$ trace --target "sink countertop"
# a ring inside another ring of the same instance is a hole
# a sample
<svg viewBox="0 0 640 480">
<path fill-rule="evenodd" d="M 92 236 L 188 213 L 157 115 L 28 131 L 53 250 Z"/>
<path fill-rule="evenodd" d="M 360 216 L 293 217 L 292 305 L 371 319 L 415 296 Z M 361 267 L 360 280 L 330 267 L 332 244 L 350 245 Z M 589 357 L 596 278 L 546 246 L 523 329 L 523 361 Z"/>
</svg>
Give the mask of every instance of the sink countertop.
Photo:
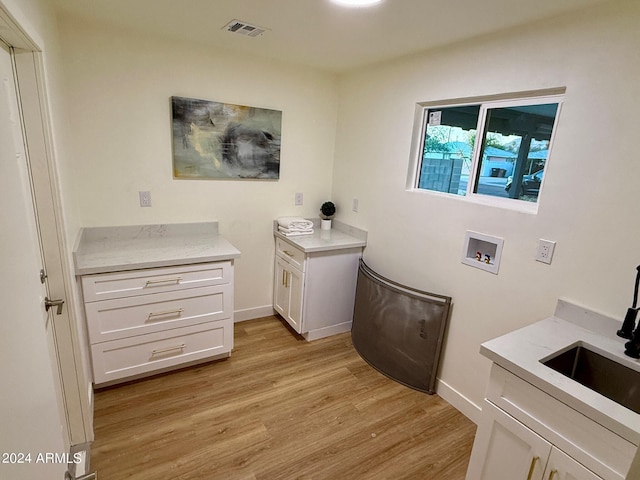
<svg viewBox="0 0 640 480">
<path fill-rule="evenodd" d="M 559 299 L 554 316 L 481 344 L 480 353 L 497 364 L 619 435 L 635 445 L 640 445 L 640 415 L 626 408 L 546 366 L 540 362 L 579 343 L 591 346 L 593 350 L 632 369 L 640 371 L 640 361 L 624 355 L 624 344 L 627 340 L 617 336 L 616 332 L 621 326 L 622 322 Z"/>
<path fill-rule="evenodd" d="M 234 259 L 240 257 L 240 251 L 218 234 L 218 222 L 170 224 L 82 228 L 73 253 L 76 275 L 81 275 L 199 263 Z"/>
<path fill-rule="evenodd" d="M 306 253 L 311 253 L 352 248 L 366 247 L 367 238 L 367 232 L 336 220 L 332 221 L 332 228 L 329 230 L 321 230 L 319 220 L 314 220 L 314 233 L 307 235 L 286 236 L 279 232 L 277 220 L 274 223 L 274 236 L 282 239 L 301 249 Z"/>
</svg>

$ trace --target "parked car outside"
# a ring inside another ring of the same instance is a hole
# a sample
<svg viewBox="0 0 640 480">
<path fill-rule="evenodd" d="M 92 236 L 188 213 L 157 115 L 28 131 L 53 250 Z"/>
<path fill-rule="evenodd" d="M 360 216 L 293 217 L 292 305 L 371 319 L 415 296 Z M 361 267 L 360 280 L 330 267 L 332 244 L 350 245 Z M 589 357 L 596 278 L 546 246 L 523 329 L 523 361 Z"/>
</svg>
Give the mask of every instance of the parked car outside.
<svg viewBox="0 0 640 480">
<path fill-rule="evenodd" d="M 538 196 L 540 188 L 544 174 L 544 168 L 532 174 L 523 175 L 521 185 L 522 186 L 521 191 L 521 195 L 527 195 Z M 509 176 L 506 183 L 505 188 L 506 191 L 509 191 L 511 187 L 513 181 L 513 177 Z"/>
</svg>

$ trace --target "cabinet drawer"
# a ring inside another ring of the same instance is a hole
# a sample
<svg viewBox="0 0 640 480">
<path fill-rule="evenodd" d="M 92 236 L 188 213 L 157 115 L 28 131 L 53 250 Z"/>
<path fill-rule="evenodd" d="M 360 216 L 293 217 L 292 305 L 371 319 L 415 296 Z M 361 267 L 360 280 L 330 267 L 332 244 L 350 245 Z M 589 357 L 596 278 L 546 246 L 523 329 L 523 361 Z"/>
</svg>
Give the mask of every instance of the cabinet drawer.
<svg viewBox="0 0 640 480">
<path fill-rule="evenodd" d="M 82 283 L 84 302 L 90 302 L 115 298 L 120 298 L 187 289 L 190 288 L 226 284 L 233 282 L 233 269 L 230 260 L 225 262 L 207 263 L 173 267 L 128 271 L 82 276 Z"/>
<path fill-rule="evenodd" d="M 94 381 L 96 385 L 190 362 L 229 353 L 233 346 L 233 324 L 230 319 L 224 319 L 216 322 L 198 325 L 135 337 L 96 344 L 91 346 L 94 376 Z"/>
<path fill-rule="evenodd" d="M 487 399 L 538 433 L 582 464 L 602 477 L 609 479 L 624 479 L 634 457 L 637 447 L 628 441 L 534 386 L 494 364 L 491 371 L 489 387 L 487 393 Z"/>
<path fill-rule="evenodd" d="M 90 343 L 97 343 L 170 329 L 232 317 L 232 286 L 228 284 L 219 286 L 196 288 L 183 291 L 177 291 L 87 303 L 85 307 L 89 332 Z"/>
<path fill-rule="evenodd" d="M 290 264 L 302 271 L 306 270 L 305 269 L 305 254 L 302 250 L 279 238 L 276 238 L 276 254 L 285 260 Z"/>
</svg>

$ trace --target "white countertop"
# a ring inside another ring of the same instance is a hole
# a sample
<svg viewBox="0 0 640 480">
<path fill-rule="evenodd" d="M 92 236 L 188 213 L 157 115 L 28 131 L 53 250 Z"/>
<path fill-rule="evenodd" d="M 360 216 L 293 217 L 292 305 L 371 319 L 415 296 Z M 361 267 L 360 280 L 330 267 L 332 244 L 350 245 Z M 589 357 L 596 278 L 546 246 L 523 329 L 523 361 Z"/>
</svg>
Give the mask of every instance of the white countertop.
<svg viewBox="0 0 640 480">
<path fill-rule="evenodd" d="M 367 232 L 348 225 L 336 220 L 332 220 L 332 228 L 329 230 L 320 230 L 319 221 L 314 220 L 314 233 L 307 235 L 286 236 L 277 231 L 277 221 L 274 221 L 274 236 L 282 239 L 301 249 L 306 253 L 311 253 L 352 248 L 361 248 L 366 246 L 367 236 Z"/>
<path fill-rule="evenodd" d="M 616 332 L 621 326 L 622 322 L 561 300 L 560 299 L 554 316 L 481 344 L 481 354 L 526 381 L 532 384 L 636 445 L 640 445 L 640 415 L 572 380 L 544 365 L 540 361 L 559 351 L 563 351 L 581 342 L 596 352 L 640 372 L 640 361 L 636 360 L 624 355 L 624 344 L 627 340 L 617 337 Z"/>
<path fill-rule="evenodd" d="M 169 224 L 134 226 L 104 227 L 85 228 L 81 230 L 73 253 L 76 275 L 82 275 L 118 271 L 160 267 L 227 260 L 240 257 L 240 251 L 218 234 L 218 222 L 206 223 Z"/>
</svg>

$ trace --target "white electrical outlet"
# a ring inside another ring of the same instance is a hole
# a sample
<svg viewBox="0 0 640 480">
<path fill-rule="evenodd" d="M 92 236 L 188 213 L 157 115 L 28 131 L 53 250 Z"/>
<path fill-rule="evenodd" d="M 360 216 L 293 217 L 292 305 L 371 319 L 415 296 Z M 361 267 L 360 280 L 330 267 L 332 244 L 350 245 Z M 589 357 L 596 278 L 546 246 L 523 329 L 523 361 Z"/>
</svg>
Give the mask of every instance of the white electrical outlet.
<svg viewBox="0 0 640 480">
<path fill-rule="evenodd" d="M 303 193 L 295 193 L 295 201 L 294 201 L 296 206 L 300 206 L 303 205 Z"/>
<path fill-rule="evenodd" d="M 352 203 L 352 208 L 353 212 L 358 212 L 359 205 L 359 201 L 358 198 L 353 198 Z"/>
<path fill-rule="evenodd" d="M 540 239 L 539 242 L 535 260 L 547 264 L 551 264 L 556 242 L 542 239 Z"/>
<path fill-rule="evenodd" d="M 151 195 L 150 191 L 139 191 L 139 199 L 140 207 L 150 207 L 152 206 L 151 199 Z"/>
</svg>

